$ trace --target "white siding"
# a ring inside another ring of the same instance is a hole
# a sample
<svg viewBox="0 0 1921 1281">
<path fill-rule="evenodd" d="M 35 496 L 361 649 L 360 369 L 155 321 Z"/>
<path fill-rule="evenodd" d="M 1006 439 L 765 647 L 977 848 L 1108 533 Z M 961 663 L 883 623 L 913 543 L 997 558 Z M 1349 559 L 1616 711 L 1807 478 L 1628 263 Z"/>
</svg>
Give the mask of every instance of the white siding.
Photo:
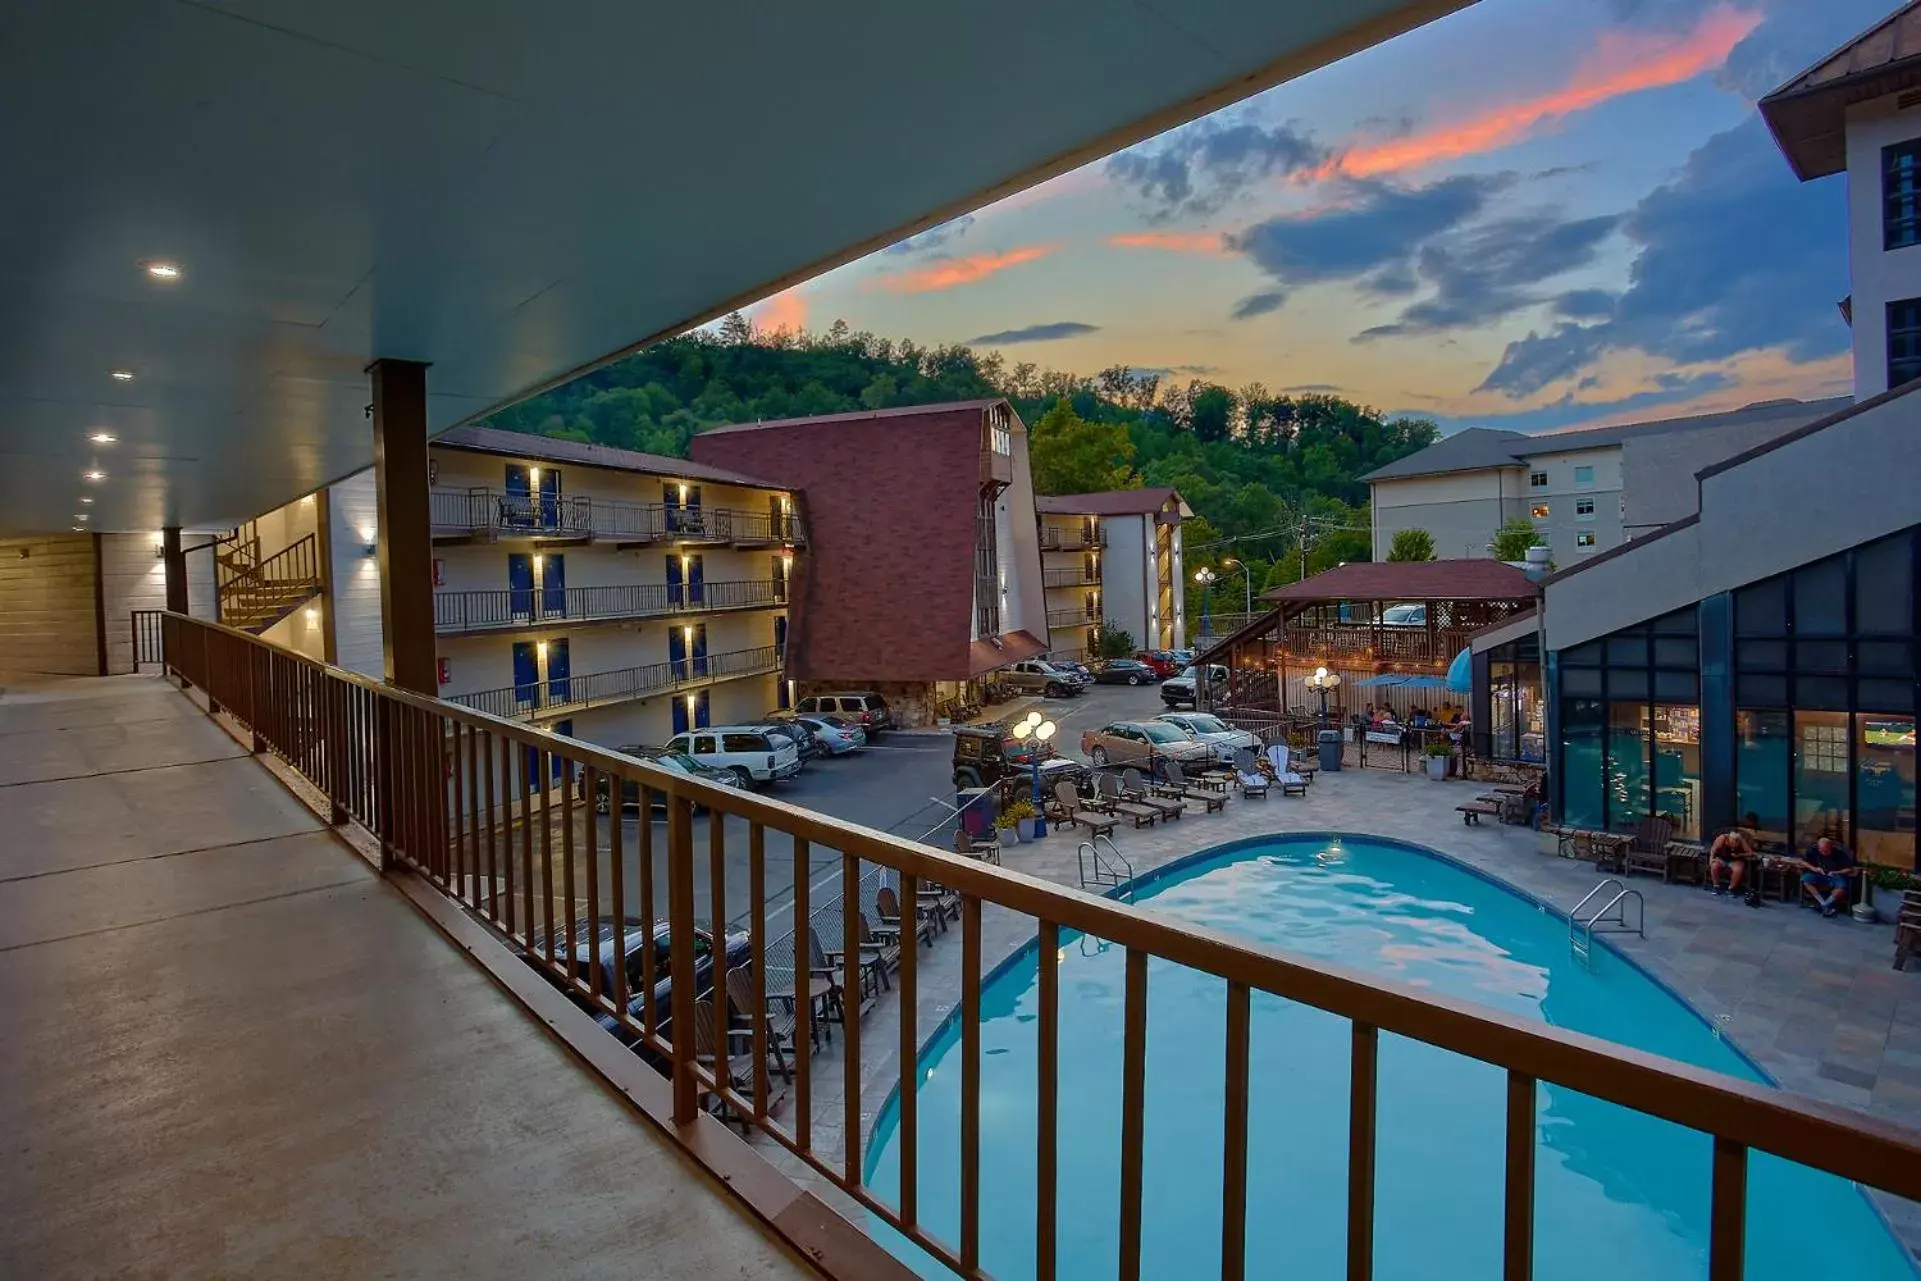
<svg viewBox="0 0 1921 1281">
<path fill-rule="evenodd" d="M 108 648 L 108 673 L 125 673 L 133 671 L 130 613 L 136 610 L 160 610 L 166 607 L 165 564 L 157 555 L 159 534 L 129 533 L 102 535 L 103 608 Z M 196 617 L 212 617 L 213 567 L 211 553 L 203 552 L 186 555 L 190 613 Z M 214 536 L 187 533 L 182 536 L 183 546 L 192 547 Z"/>
<path fill-rule="evenodd" d="M 1046 598 L 1039 541 L 1039 528 L 1028 456 L 1028 437 L 1018 417 L 1010 415 L 1013 436 L 1012 457 L 1012 483 L 1000 494 L 997 517 L 1002 523 L 997 532 L 1000 571 L 1005 590 L 1001 605 L 1001 627 L 1003 632 L 1025 630 L 1042 639 L 1048 638 Z"/>
<path fill-rule="evenodd" d="M 1149 610 L 1157 596 L 1151 563 L 1153 548 L 1151 519 L 1137 514 L 1104 518 L 1102 524 L 1107 542 L 1100 559 L 1103 619 L 1131 633 L 1137 646 L 1152 647 L 1156 632 L 1149 623 Z"/>
<path fill-rule="evenodd" d="M 331 597 L 327 600 L 328 622 L 334 630 L 336 665 L 379 679 L 384 678 L 383 627 L 378 558 L 366 555 L 363 531 L 377 531 L 377 505 L 374 473 L 370 468 L 336 484 L 327 490 L 331 539 Z"/>
<path fill-rule="evenodd" d="M 1886 146 L 1921 138 L 1921 110 L 1898 111 L 1894 94 L 1847 108 L 1847 180 L 1849 192 L 1848 228 L 1852 269 L 1852 334 L 1856 400 L 1867 399 L 1887 389 L 1886 304 L 1890 302 L 1921 297 L 1921 245 L 1890 250 L 1883 249 L 1881 150 Z"/>
<path fill-rule="evenodd" d="M 0 673 L 79 675 L 98 675 L 94 548 L 92 535 L 52 535 L 0 539 Z"/>
<path fill-rule="evenodd" d="M 1527 511 L 1521 496 L 1527 492 L 1527 471 L 1519 468 L 1487 468 L 1444 475 L 1372 482 L 1370 487 L 1373 522 L 1374 559 L 1385 560 L 1395 534 L 1404 529 L 1423 529 L 1432 536 L 1438 559 L 1482 558 L 1489 555 L 1487 547 L 1494 530 L 1506 520 Z"/>
</svg>

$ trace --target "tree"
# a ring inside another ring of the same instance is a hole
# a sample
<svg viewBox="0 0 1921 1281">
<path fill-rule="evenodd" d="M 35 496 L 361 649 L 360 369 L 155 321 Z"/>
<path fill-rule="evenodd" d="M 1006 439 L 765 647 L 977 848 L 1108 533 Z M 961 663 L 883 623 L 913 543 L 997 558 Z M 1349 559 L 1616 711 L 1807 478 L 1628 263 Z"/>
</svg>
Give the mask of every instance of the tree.
<svg viewBox="0 0 1921 1281">
<path fill-rule="evenodd" d="M 1526 517 L 1515 517 L 1506 522 L 1494 532 L 1492 542 L 1494 559 L 1509 562 L 1525 561 L 1527 549 L 1536 546 L 1546 546 L 1545 541 Z"/>
<path fill-rule="evenodd" d="M 1123 426 L 1089 422 L 1077 415 L 1066 400 L 1060 400 L 1037 421 L 1030 433 L 1029 457 L 1035 491 L 1040 494 L 1086 493 L 1139 487 L 1140 479 L 1130 464 L 1135 448 Z"/>
<path fill-rule="evenodd" d="M 1130 657 L 1136 650 L 1135 640 L 1131 633 L 1109 620 L 1101 623 L 1097 630 L 1096 639 L 1097 656 L 1104 659 Z"/>
<path fill-rule="evenodd" d="M 1435 560 L 1435 545 L 1432 537 L 1427 531 L 1416 528 L 1398 530 L 1394 535 L 1386 559 L 1390 562 L 1426 562 Z"/>
</svg>

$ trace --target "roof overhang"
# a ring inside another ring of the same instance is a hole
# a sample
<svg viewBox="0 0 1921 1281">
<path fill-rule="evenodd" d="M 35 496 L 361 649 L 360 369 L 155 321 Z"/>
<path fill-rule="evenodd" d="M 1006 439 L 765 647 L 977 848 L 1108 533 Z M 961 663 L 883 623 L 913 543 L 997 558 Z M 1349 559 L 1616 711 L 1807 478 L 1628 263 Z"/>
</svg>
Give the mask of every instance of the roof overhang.
<svg viewBox="0 0 1921 1281">
<path fill-rule="evenodd" d="M 611 358 L 1459 8 L 1468 0 L 1139 0 L 1127 6 L 1092 0 L 761 5 L 731 0 L 689 5 L 246 0 L 71 0 L 14 7 L 0 55 L 8 234 L 0 245 L 0 532 L 66 527 L 85 468 L 99 467 L 94 525 L 109 530 L 243 519 L 369 464 L 367 364 L 379 357 L 429 362 L 430 431 L 460 424 Z M 151 260 L 178 262 L 182 278 L 159 284 L 142 269 Z"/>
</svg>

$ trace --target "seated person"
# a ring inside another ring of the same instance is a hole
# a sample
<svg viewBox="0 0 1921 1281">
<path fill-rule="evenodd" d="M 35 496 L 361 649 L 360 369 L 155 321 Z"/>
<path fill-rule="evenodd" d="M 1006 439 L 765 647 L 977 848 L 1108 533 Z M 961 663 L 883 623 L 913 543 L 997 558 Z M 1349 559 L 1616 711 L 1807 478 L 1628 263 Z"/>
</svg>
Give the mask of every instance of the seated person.
<svg viewBox="0 0 1921 1281">
<path fill-rule="evenodd" d="M 1709 849 L 1709 885 L 1714 893 L 1723 895 L 1738 892 L 1749 871 L 1748 863 L 1758 852 L 1748 831 L 1738 826 L 1724 831 L 1716 837 Z"/>
<path fill-rule="evenodd" d="M 1847 874 L 1854 864 L 1853 856 L 1838 842 L 1825 836 L 1818 839 L 1803 855 L 1804 870 L 1800 879 L 1804 891 L 1820 909 L 1824 917 L 1833 917 L 1844 906 L 1850 878 Z"/>
<path fill-rule="evenodd" d="M 1417 708 L 1412 711 L 1410 718 L 1410 724 L 1416 728 L 1424 728 L 1428 726 L 1430 719 L 1428 712 L 1421 708 Z"/>
</svg>

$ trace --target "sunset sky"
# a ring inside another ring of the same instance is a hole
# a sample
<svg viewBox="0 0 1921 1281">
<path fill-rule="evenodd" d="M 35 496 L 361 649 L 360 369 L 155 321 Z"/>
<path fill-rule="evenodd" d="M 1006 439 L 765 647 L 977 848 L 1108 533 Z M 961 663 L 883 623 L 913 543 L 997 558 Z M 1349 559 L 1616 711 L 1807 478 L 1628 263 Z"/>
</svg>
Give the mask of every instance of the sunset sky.
<svg viewBox="0 0 1921 1281">
<path fill-rule="evenodd" d="M 1090 374 L 1115 363 L 1240 386 L 1335 391 L 1383 410 L 1436 416 L 1447 429 L 1476 424 L 1534 430 L 1728 408 L 1759 399 L 1844 393 L 1851 375 L 1837 302 L 1847 291 L 1842 178 L 1797 184 L 1754 111 L 1754 100 L 1890 12 L 1895 0 L 1485 0 L 1455 15 L 787 291 L 751 312 L 760 326 L 823 329 L 836 318 L 888 336 L 999 349 L 1007 359 Z"/>
</svg>

